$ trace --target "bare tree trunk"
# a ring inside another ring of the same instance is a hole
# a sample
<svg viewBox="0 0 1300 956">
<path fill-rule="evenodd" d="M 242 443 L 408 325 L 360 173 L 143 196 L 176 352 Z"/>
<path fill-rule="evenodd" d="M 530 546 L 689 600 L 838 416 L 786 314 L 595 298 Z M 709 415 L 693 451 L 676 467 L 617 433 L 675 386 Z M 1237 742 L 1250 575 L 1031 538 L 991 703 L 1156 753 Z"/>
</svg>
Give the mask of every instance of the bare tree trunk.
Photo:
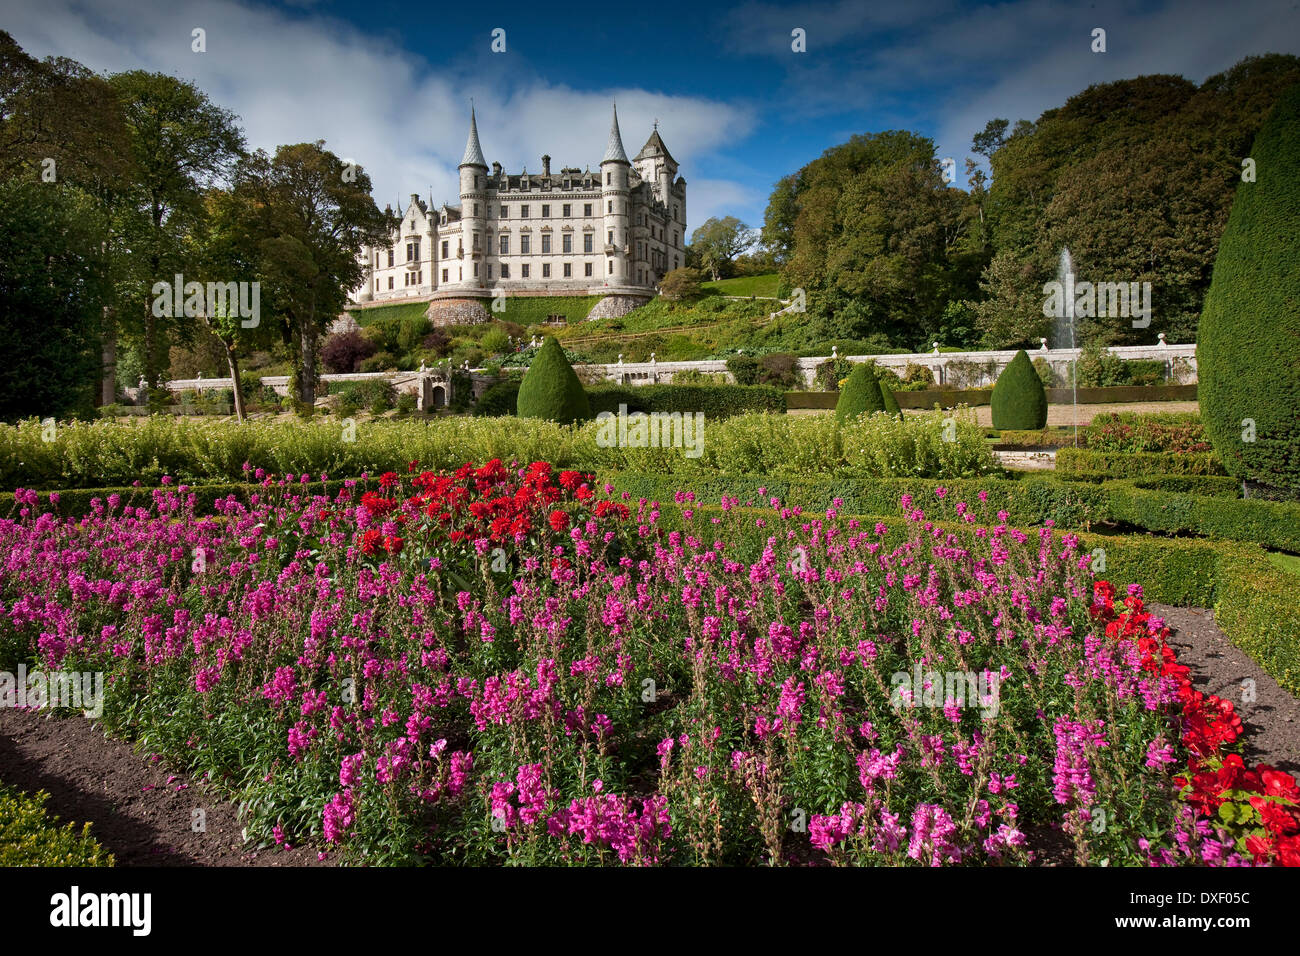
<svg viewBox="0 0 1300 956">
<path fill-rule="evenodd" d="M 226 356 L 230 373 L 232 378 L 232 388 L 235 413 L 239 422 L 243 423 L 247 420 L 245 404 L 236 351 L 232 344 L 226 343 Z"/>
<path fill-rule="evenodd" d="M 300 338 L 301 353 L 300 358 L 299 391 L 299 401 L 309 407 L 314 405 L 316 396 L 316 342 L 317 336 L 314 325 L 304 323 Z"/>
<path fill-rule="evenodd" d="M 102 340 L 102 368 L 100 405 L 110 405 L 116 402 L 117 387 L 116 376 L 116 328 L 110 317 L 112 311 L 106 307 L 104 311 L 104 330 Z"/>
</svg>

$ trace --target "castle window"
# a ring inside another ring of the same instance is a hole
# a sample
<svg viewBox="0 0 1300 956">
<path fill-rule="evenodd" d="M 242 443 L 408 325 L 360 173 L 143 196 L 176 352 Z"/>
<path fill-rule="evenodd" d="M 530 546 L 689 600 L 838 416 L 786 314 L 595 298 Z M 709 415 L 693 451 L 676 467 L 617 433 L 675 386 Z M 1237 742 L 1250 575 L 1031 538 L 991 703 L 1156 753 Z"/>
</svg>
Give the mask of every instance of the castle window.
<svg viewBox="0 0 1300 956">
<path fill-rule="evenodd" d="M 572 234 L 565 234 L 562 238 L 562 252 L 565 254 L 572 254 Z"/>
<path fill-rule="evenodd" d="M 509 213 L 509 209 L 508 205 L 504 204 L 500 206 L 499 214 L 499 218 L 504 219 L 508 218 Z"/>
<path fill-rule="evenodd" d="M 520 216 L 525 219 L 529 218 L 530 214 L 530 209 L 529 205 L 521 205 L 521 211 Z"/>
<path fill-rule="evenodd" d="M 548 234 L 543 234 L 541 238 L 541 252 L 548 255 L 551 251 L 551 236 Z"/>
<path fill-rule="evenodd" d="M 677 248 L 678 242 L 678 233 L 675 231 L 673 234 L 673 246 Z"/>
<path fill-rule="evenodd" d="M 406 244 L 407 262 L 418 261 L 420 257 L 420 253 L 419 248 L 420 244 L 418 239 Z"/>
<path fill-rule="evenodd" d="M 479 265 L 476 261 L 473 265 L 473 276 L 478 279 L 479 273 Z"/>
<path fill-rule="evenodd" d="M 611 229 L 607 233 L 607 244 L 613 245 L 614 241 L 614 233 Z"/>
<path fill-rule="evenodd" d="M 562 216 L 565 218 L 569 218 L 571 215 L 571 204 L 562 204 Z"/>
<path fill-rule="evenodd" d="M 448 269 L 444 268 L 442 271 L 442 282 L 448 282 Z"/>
<path fill-rule="evenodd" d="M 551 273 L 550 272 L 550 268 L 551 268 L 549 263 L 544 263 L 542 266 L 542 274 L 543 278 L 549 278 Z"/>
<path fill-rule="evenodd" d="M 593 251 L 593 239 L 592 234 L 588 233 L 584 235 L 584 253 L 590 253 Z"/>
<path fill-rule="evenodd" d="M 499 239 L 499 253 L 502 255 L 509 255 L 509 235 L 501 235 Z"/>
<path fill-rule="evenodd" d="M 492 270 L 493 268 L 491 264 L 487 264 L 486 269 L 486 278 L 490 281 L 492 278 Z"/>
<path fill-rule="evenodd" d="M 501 263 L 501 279 L 510 279 L 509 269 L 509 265 L 505 263 Z M 489 266 L 489 279 L 491 275 L 491 266 Z"/>
<path fill-rule="evenodd" d="M 472 213 L 476 218 L 479 214 L 479 203 L 474 203 L 472 207 Z"/>
<path fill-rule="evenodd" d="M 569 278 L 572 276 L 572 272 L 571 263 L 567 262 L 563 264 L 563 275 L 565 278 Z"/>
<path fill-rule="evenodd" d="M 549 204 L 542 204 L 541 209 L 541 214 L 542 218 L 549 218 L 551 214 L 549 209 L 551 208 Z"/>
<path fill-rule="evenodd" d="M 613 260 L 609 259 L 608 261 L 607 259 L 608 271 L 609 274 L 613 274 L 614 269 Z"/>
<path fill-rule="evenodd" d="M 530 236 L 526 235 L 521 235 L 520 242 L 520 253 L 526 255 L 530 253 Z"/>
<path fill-rule="evenodd" d="M 585 276 L 590 278 L 593 274 L 593 267 L 592 263 L 588 262 L 584 264 L 585 268 Z"/>
<path fill-rule="evenodd" d="M 672 218 L 677 221 L 678 217 L 678 208 L 675 204 L 672 208 L 673 208 Z"/>
<path fill-rule="evenodd" d="M 584 203 L 584 217 L 591 217 L 593 213 L 592 211 L 593 207 L 591 203 Z"/>
<path fill-rule="evenodd" d="M 389 275 L 388 280 L 388 289 L 393 291 L 394 287 L 394 277 Z"/>
<path fill-rule="evenodd" d="M 390 248 L 387 253 L 387 264 L 390 268 L 394 266 L 394 261 L 395 251 Z"/>
<path fill-rule="evenodd" d="M 521 277 L 527 280 L 530 276 L 530 265 L 526 263 L 521 265 Z"/>
<path fill-rule="evenodd" d="M 606 185 L 612 184 L 612 173 L 608 172 L 606 174 Z"/>
<path fill-rule="evenodd" d="M 441 244 L 441 255 L 443 259 L 449 258 L 449 244 L 447 240 L 443 240 Z"/>
<path fill-rule="evenodd" d="M 607 205 L 607 214 L 613 214 L 613 202 L 608 200 Z"/>
</svg>

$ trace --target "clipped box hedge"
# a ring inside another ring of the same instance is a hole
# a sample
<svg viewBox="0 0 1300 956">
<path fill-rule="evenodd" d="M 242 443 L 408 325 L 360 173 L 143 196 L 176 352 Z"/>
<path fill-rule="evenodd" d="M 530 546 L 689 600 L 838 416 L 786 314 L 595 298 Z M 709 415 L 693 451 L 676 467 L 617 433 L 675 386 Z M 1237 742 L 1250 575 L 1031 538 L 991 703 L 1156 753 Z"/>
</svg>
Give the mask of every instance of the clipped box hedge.
<svg viewBox="0 0 1300 956">
<path fill-rule="evenodd" d="M 1254 542 L 1271 549 L 1300 553 L 1300 504 L 1270 502 L 1256 499 L 1240 500 L 1144 489 L 1127 482 L 1116 482 L 1109 486 L 1109 510 L 1113 519 L 1153 532 L 1167 534 L 1195 533 L 1207 537 Z"/>
<path fill-rule="evenodd" d="M 772 386 L 712 385 L 682 385 L 665 384 L 640 386 L 597 386 L 586 389 L 593 416 L 605 411 L 617 414 L 621 405 L 627 405 L 627 412 L 701 412 L 711 419 L 764 411 L 782 413 L 786 411 L 786 395 L 782 390 Z"/>
<path fill-rule="evenodd" d="M 120 496 L 119 508 L 152 508 L 155 488 L 135 487 L 109 487 L 111 488 L 61 490 L 56 492 L 38 491 L 41 512 L 51 511 L 62 517 L 79 517 L 92 513 L 94 500 L 99 499 L 106 508 L 109 497 L 115 494 Z M 258 483 L 222 483 L 189 485 L 184 483 L 170 486 L 172 491 L 184 486 L 186 495 L 194 494 L 194 513 L 201 515 L 213 512 L 213 502 L 233 496 L 246 504 L 253 493 L 265 495 L 279 493 L 283 486 L 275 485 L 268 488 Z M 306 484 L 295 483 L 291 486 L 310 495 L 327 495 L 333 498 L 345 485 L 346 479 L 332 479 L 327 482 L 313 481 Z M 13 492 L 2 492 L 0 496 L 0 517 L 16 515 L 17 503 Z M 354 479 L 357 485 L 365 486 L 359 479 Z M 57 500 L 51 503 L 51 495 L 57 495 Z"/>
<path fill-rule="evenodd" d="M 43 791 L 29 795 L 0 782 L 0 867 L 112 867 L 116 861 L 91 834 L 91 823 L 85 823 L 79 831 L 72 822 L 61 826 L 44 806 L 50 795 Z"/>
<path fill-rule="evenodd" d="M 1056 470 L 1067 472 L 1078 471 L 1107 473 L 1114 478 L 1134 478 L 1155 475 L 1227 475 L 1222 462 L 1212 453 L 1179 453 L 1103 452 L 1083 448 L 1065 447 L 1056 452 Z"/>
</svg>

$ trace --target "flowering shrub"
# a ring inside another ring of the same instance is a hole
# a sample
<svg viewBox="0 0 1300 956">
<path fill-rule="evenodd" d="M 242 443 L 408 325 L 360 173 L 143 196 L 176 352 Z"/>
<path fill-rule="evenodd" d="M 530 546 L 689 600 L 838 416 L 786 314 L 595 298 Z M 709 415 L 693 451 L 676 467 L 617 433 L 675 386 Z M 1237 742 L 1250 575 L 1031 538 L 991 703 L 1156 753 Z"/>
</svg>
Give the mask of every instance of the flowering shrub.
<svg viewBox="0 0 1300 956">
<path fill-rule="evenodd" d="M 0 523 L 0 660 L 106 672 L 105 724 L 234 792 L 246 808 L 250 835 L 266 844 L 307 841 L 367 862 L 579 864 L 918 864 L 1292 862 L 1295 783 L 1267 767 L 1245 772 L 1228 751 L 1241 727 L 1221 701 L 1196 695 L 1135 591 L 1119 610 L 1086 570 L 1092 556 L 1048 527 L 1027 535 L 977 502 L 947 502 L 968 533 L 938 528 L 908 495 L 901 502 L 913 533 L 903 543 L 886 545 L 886 528 L 770 503 L 772 511 L 700 506 L 689 491 L 677 494 L 683 530 L 664 530 L 659 504 L 611 497 L 580 473 L 494 461 L 445 473 L 409 471 L 349 484 L 334 498 L 307 493 L 305 478 L 271 481 L 246 504 L 231 497 L 201 517 L 184 485 L 157 489 L 151 510 L 98 501 L 84 520 L 61 520 L 44 511 L 43 496 L 21 491 L 22 512 Z M 767 536 L 760 554 L 747 561 L 725 544 L 757 529 Z"/>
</svg>

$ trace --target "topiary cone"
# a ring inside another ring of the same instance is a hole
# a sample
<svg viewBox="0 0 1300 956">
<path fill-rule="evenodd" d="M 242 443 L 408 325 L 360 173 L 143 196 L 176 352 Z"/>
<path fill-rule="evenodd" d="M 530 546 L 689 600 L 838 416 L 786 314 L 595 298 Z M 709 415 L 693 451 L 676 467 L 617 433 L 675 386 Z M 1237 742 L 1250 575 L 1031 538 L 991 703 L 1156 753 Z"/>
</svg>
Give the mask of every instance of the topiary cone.
<svg viewBox="0 0 1300 956">
<path fill-rule="evenodd" d="M 992 425 L 996 430 L 1037 430 L 1045 427 L 1047 420 L 1047 399 L 1045 389 L 1028 355 L 1024 350 L 1020 350 L 999 376 L 992 391 L 991 401 Z"/>
<path fill-rule="evenodd" d="M 901 420 L 902 416 L 901 410 L 892 391 L 887 385 L 878 382 L 881 391 L 884 409 L 889 414 Z"/>
<path fill-rule="evenodd" d="M 1198 398 L 1206 432 L 1228 472 L 1238 478 L 1300 489 L 1300 244 L 1300 88 L 1299 84 L 1284 92 L 1258 133 L 1250 154 L 1257 168 L 1257 181 L 1238 184 L 1229 219 L 1221 238 L 1197 333 Z"/>
<path fill-rule="evenodd" d="M 835 410 L 836 420 L 842 422 L 850 420 L 861 414 L 871 414 L 886 410 L 881 389 L 873 369 L 866 364 L 859 364 L 851 372 L 840 394 Z"/>
<path fill-rule="evenodd" d="M 568 424 L 591 419 L 590 404 L 585 390 L 565 356 L 559 342 L 553 337 L 547 336 L 520 385 L 516 407 L 520 418 L 537 418 Z"/>
</svg>

